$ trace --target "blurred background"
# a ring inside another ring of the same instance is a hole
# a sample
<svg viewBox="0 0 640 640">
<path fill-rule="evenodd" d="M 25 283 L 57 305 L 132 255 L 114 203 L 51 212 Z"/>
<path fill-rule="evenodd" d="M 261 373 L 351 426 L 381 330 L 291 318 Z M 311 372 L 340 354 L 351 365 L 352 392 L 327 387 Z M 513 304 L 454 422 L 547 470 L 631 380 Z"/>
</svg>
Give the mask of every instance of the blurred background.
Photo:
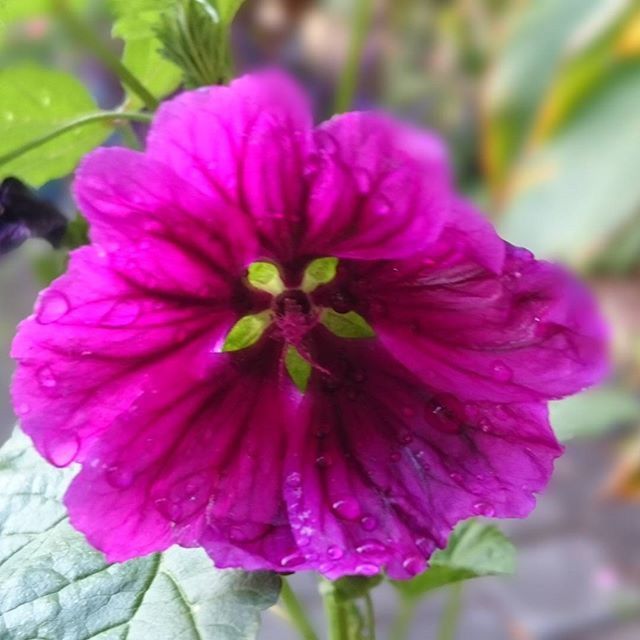
<svg viewBox="0 0 640 640">
<path fill-rule="evenodd" d="M 564 261 L 591 283 L 612 326 L 615 372 L 603 387 L 552 406 L 554 426 L 567 447 L 550 488 L 529 521 L 501 523 L 518 547 L 518 573 L 512 578 L 487 578 L 465 585 L 458 638 L 466 640 L 637 640 L 640 636 L 640 2 L 631 0 L 299 0 L 249 0 L 234 23 L 233 44 L 237 72 L 276 62 L 294 72 L 314 95 L 318 119 L 329 115 L 344 97 L 339 83 L 351 50 L 363 38 L 363 62 L 357 68 L 356 108 L 386 108 L 405 118 L 438 131 L 448 139 L 461 188 L 483 207 L 508 240 L 531 248 L 538 257 Z M 18 0 L 0 30 L 0 69 L 32 60 L 75 73 L 89 87 L 102 108 L 114 107 L 124 100 L 114 78 L 74 42 L 46 12 L 33 11 L 43 0 Z M 0 261 L 0 434 L 5 438 L 14 422 L 8 392 L 12 368 L 7 351 L 17 322 L 29 313 L 44 277 L 60 268 L 65 258 L 38 241 L 32 241 Z M 419 609 L 412 639 L 434 639 L 446 594 L 436 594 Z M 119 53 L 123 43 L 110 35 L 109 2 L 77 2 L 114 52 Z M 65 180 L 42 184 L 42 194 L 58 202 L 68 216 L 75 215 Z M 392 588 L 385 585 L 375 594 L 383 628 L 389 624 L 397 604 Z M 276 615 L 265 614 L 262 640 L 287 640 L 294 637 Z M 316 603 L 314 579 L 300 575 L 298 585 Z M 0 148 L 5 151 L 1 137 L 12 123 L 0 123 Z"/>
</svg>

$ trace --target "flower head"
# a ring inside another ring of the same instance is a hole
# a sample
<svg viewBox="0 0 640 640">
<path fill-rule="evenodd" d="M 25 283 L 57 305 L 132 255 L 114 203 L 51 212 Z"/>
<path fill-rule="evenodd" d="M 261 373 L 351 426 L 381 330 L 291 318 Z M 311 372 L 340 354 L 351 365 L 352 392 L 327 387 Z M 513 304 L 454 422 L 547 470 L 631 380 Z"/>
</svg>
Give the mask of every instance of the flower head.
<svg viewBox="0 0 640 640">
<path fill-rule="evenodd" d="M 21 325 L 12 350 L 19 364 L 13 390 L 16 409 L 39 451 L 55 465 L 82 464 L 65 497 L 72 523 L 114 562 L 177 545 L 205 547 L 218 566 L 283 571 L 315 569 L 330 577 L 385 572 L 401 580 L 417 573 L 459 520 L 474 516 L 523 517 L 534 507 L 534 493 L 545 487 L 560 448 L 549 426 L 546 402 L 580 390 L 601 378 L 605 367 L 604 329 L 588 295 L 567 273 L 501 240 L 488 223 L 454 192 L 444 149 L 438 139 L 376 114 L 349 113 L 312 128 L 306 100 L 289 80 L 274 73 L 241 78 L 230 85 L 187 92 L 161 106 L 143 153 L 117 148 L 96 150 L 81 164 L 75 184 L 76 200 L 91 224 L 91 245 L 73 252 L 68 272 L 41 294 L 34 314 Z"/>
</svg>

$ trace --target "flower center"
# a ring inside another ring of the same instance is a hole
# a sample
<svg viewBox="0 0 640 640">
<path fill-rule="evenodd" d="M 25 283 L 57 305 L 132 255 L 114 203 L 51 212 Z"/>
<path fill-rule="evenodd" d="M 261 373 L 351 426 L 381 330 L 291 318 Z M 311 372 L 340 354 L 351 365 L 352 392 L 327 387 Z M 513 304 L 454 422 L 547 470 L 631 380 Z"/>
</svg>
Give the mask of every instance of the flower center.
<svg viewBox="0 0 640 640">
<path fill-rule="evenodd" d="M 313 360 L 306 336 L 318 322 L 336 336 L 349 339 L 370 338 L 376 335 L 363 317 L 354 311 L 341 313 L 331 308 L 315 305 L 310 295 L 316 289 L 333 281 L 337 273 L 338 258 L 326 257 L 311 261 L 304 272 L 299 288 L 286 288 L 277 265 L 269 262 L 254 262 L 247 269 L 246 282 L 248 286 L 273 295 L 270 308 L 259 313 L 244 316 L 235 323 L 225 338 L 222 348 L 222 352 L 232 352 L 247 348 L 258 342 L 269 328 L 271 337 L 282 340 L 283 344 L 281 363 L 296 386 L 304 393 L 313 368 L 321 369 Z"/>
</svg>

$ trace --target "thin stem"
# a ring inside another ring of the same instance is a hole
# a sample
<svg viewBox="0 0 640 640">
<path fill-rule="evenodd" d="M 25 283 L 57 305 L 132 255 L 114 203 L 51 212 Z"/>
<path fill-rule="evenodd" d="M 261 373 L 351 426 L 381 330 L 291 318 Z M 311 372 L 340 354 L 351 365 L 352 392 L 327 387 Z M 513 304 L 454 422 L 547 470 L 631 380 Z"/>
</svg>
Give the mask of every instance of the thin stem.
<svg viewBox="0 0 640 640">
<path fill-rule="evenodd" d="M 417 604 L 417 602 L 415 598 L 401 597 L 399 605 L 399 610 L 396 616 L 391 629 L 390 636 L 391 640 L 406 640 L 409 636 Z"/>
<path fill-rule="evenodd" d="M 304 640 L 319 640 L 311 624 L 301 603 L 292 589 L 287 579 L 283 579 L 281 593 L 280 595 L 282 604 L 290 621 L 300 634 Z"/>
<path fill-rule="evenodd" d="M 151 114 L 134 113 L 114 111 L 103 111 L 73 119 L 62 125 L 53 131 L 36 138 L 12 151 L 0 156 L 0 166 L 17 158 L 34 149 L 39 147 L 60 136 L 79 127 L 96 122 L 126 120 L 144 122 L 151 122 L 152 118 Z"/>
<path fill-rule="evenodd" d="M 347 56 L 337 88 L 334 109 L 335 113 L 341 113 L 346 111 L 350 108 L 356 92 L 358 81 L 358 75 L 369 29 L 373 16 L 375 4 L 373 0 L 355 0 L 357 4 L 354 11 L 349 50 Z"/>
<path fill-rule="evenodd" d="M 349 640 L 349 632 L 347 612 L 346 608 L 343 603 L 339 600 L 334 585 L 329 581 L 323 579 L 320 585 L 320 591 L 322 595 L 328 630 L 328 640 Z"/>
<path fill-rule="evenodd" d="M 367 625 L 368 636 L 369 640 L 376 640 L 376 623 L 374 607 L 373 602 L 370 591 L 367 591 L 364 597 Z"/>
<path fill-rule="evenodd" d="M 456 631 L 458 626 L 459 618 L 461 610 L 462 598 L 462 583 L 458 583 L 450 587 L 450 595 L 445 607 L 438 632 L 437 640 L 455 640 Z"/>
<path fill-rule="evenodd" d="M 67 0 L 55 0 L 54 6 L 60 20 L 72 35 L 98 58 L 102 64 L 119 78 L 125 86 L 138 96 L 149 110 L 155 110 L 158 105 L 158 101 L 142 83 L 120 60 L 103 42 L 99 40 L 93 32 L 75 13 L 67 4 Z"/>
</svg>

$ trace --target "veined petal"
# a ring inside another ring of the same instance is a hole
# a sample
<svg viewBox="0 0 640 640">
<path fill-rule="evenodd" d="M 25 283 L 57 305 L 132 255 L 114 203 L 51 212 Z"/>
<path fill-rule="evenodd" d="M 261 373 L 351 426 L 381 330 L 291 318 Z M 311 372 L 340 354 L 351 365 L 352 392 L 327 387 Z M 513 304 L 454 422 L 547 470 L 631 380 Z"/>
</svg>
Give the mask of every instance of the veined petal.
<svg viewBox="0 0 640 640">
<path fill-rule="evenodd" d="M 326 336 L 321 338 L 318 347 L 322 365 L 335 372 L 331 379 L 313 378 L 302 406 L 301 424 L 289 434 L 286 493 L 290 520 L 297 543 L 319 570 L 331 579 L 352 574 L 371 575 L 385 569 L 391 577 L 405 579 L 422 570 L 430 553 L 445 545 L 449 533 L 458 521 L 472 516 L 523 517 L 535 506 L 534 493 L 545 487 L 560 449 L 548 424 L 546 408 L 541 404 L 494 405 L 489 403 L 463 403 L 450 396 L 430 393 L 420 381 L 386 354 L 383 349 L 359 342 L 344 344 Z"/>
<path fill-rule="evenodd" d="M 210 87 L 185 93 L 163 104 L 159 109 L 148 137 L 147 153 L 153 158 L 166 163 L 204 194 L 225 202 L 230 209 L 240 212 L 254 229 L 266 254 L 286 261 L 294 255 L 294 239 L 298 237 L 304 211 L 305 184 L 303 179 L 311 141 L 311 114 L 307 101 L 294 83 L 276 72 L 265 72 L 236 80 L 227 87 Z"/>
<path fill-rule="evenodd" d="M 437 238 L 450 213 L 450 188 L 449 171 L 442 145 L 435 136 L 417 132 L 380 114 L 351 113 L 332 118 L 315 131 L 316 154 L 314 170 L 311 174 L 307 218 L 303 245 L 308 253 L 358 259 L 390 259 L 414 255 Z"/>
</svg>

